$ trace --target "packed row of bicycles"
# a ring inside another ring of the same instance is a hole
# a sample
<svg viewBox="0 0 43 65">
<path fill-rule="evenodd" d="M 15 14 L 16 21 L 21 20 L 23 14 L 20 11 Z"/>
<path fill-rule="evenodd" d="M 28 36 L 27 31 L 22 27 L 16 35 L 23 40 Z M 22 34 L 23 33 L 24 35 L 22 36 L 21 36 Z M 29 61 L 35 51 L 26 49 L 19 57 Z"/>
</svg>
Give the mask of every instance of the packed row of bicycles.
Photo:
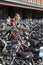
<svg viewBox="0 0 43 65">
<path fill-rule="evenodd" d="M 22 20 L 21 22 L 17 23 L 16 22 L 14 27 L 10 26 L 12 25 L 7 25 L 6 29 L 0 29 L 0 65 L 43 65 L 43 22 L 39 22 L 38 24 L 38 22 L 34 24 L 35 23 L 28 21 L 27 23 L 27 20 Z"/>
</svg>

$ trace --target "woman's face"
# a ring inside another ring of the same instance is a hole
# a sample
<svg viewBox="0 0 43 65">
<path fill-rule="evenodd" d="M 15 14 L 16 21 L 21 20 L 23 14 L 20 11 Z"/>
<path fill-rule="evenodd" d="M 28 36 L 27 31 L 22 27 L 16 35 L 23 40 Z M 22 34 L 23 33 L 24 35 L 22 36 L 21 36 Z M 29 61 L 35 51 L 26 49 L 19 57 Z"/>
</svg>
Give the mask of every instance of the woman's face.
<svg viewBox="0 0 43 65">
<path fill-rule="evenodd" d="M 7 18 L 10 19 L 10 16 Z"/>
<path fill-rule="evenodd" d="M 20 18 L 19 14 L 16 14 L 15 16 L 17 20 L 20 20 Z"/>
</svg>

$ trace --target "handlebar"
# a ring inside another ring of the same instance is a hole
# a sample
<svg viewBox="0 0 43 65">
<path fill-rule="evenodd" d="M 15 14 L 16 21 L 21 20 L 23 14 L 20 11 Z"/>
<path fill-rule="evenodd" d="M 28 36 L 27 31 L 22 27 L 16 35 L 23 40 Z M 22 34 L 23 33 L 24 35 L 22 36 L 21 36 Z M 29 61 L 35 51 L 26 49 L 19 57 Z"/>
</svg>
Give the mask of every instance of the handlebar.
<svg viewBox="0 0 43 65">
<path fill-rule="evenodd" d="M 17 31 L 19 30 L 15 28 L 14 30 L 14 28 L 10 28 L 10 29 L 5 30 L 8 31 L 1 37 L 3 38 L 9 33 L 12 31 L 16 32 Z"/>
</svg>

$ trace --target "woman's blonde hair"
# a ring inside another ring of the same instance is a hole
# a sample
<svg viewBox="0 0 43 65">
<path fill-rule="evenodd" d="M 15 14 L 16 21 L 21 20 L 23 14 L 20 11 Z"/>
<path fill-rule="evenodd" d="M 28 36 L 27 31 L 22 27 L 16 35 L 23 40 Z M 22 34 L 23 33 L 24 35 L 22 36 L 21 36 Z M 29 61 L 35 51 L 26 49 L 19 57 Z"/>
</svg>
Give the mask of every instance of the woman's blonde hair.
<svg viewBox="0 0 43 65">
<path fill-rule="evenodd" d="M 16 20 L 19 22 L 20 20 L 20 16 L 17 12 L 15 15 Z"/>
</svg>

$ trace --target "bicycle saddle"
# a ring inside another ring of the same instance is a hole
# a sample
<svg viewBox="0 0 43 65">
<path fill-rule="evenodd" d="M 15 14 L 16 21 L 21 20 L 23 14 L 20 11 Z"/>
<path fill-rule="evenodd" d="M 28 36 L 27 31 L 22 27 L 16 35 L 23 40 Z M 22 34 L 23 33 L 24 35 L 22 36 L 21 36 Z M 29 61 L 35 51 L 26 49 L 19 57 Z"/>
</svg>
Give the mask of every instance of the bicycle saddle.
<svg viewBox="0 0 43 65">
<path fill-rule="evenodd" d="M 23 58 L 24 59 L 28 59 L 32 57 L 33 57 L 33 53 L 31 52 L 17 52 L 17 54 L 18 56 Z"/>
<path fill-rule="evenodd" d="M 37 45 L 37 44 L 41 42 L 38 40 L 33 39 L 29 39 L 28 41 L 33 44 Z"/>
</svg>

